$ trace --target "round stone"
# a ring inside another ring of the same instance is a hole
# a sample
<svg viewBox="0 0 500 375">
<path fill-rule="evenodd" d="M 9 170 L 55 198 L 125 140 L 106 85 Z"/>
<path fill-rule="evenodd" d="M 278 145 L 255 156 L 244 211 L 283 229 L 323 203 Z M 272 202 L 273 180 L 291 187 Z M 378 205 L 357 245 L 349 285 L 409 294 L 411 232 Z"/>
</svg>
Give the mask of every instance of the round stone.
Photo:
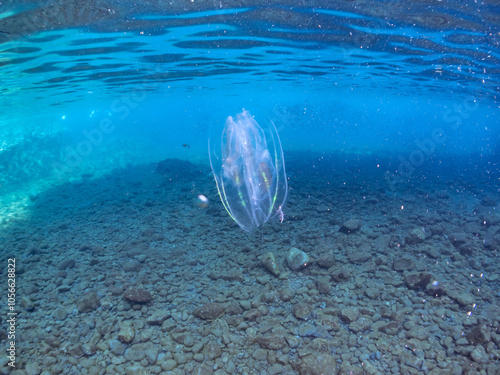
<svg viewBox="0 0 500 375">
<path fill-rule="evenodd" d="M 125 343 L 129 343 L 133 340 L 135 336 L 135 332 L 134 328 L 127 324 L 123 324 L 120 329 L 119 333 L 118 334 L 118 338 L 121 342 Z"/>
<path fill-rule="evenodd" d="M 161 365 L 162 370 L 166 371 L 170 371 L 174 370 L 177 366 L 177 362 L 173 359 L 166 359 Z"/>
<path fill-rule="evenodd" d="M 145 303 L 149 302 L 152 298 L 151 293 L 147 291 L 144 289 L 136 287 L 130 287 L 125 291 L 123 295 L 126 300 L 136 303 Z"/>
<path fill-rule="evenodd" d="M 287 255 L 287 263 L 290 268 L 294 271 L 297 271 L 301 269 L 306 267 L 309 264 L 310 260 L 309 256 L 304 252 L 294 247 L 292 247 L 289 251 Z"/>
</svg>

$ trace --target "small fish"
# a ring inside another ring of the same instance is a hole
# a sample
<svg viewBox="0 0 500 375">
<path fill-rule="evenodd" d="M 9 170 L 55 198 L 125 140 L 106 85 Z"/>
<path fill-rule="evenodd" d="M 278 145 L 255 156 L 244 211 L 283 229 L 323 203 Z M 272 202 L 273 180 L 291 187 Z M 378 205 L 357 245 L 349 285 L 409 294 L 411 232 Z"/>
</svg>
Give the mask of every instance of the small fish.
<svg viewBox="0 0 500 375">
<path fill-rule="evenodd" d="M 188 144 L 184 144 L 181 146 L 189 149 L 190 147 L 190 145 Z"/>
</svg>

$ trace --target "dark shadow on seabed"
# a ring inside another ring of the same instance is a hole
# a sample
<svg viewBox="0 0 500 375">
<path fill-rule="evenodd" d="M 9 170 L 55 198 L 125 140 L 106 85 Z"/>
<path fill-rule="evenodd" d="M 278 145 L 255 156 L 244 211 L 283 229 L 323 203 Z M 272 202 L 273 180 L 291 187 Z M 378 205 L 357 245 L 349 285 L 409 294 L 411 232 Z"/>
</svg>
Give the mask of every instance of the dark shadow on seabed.
<svg viewBox="0 0 500 375">
<path fill-rule="evenodd" d="M 18 361 L 19 369 L 33 363 L 52 372 L 62 368 L 65 373 L 78 373 L 80 365 L 92 370 L 107 362 L 114 370 L 171 368 L 191 372 L 199 368 L 218 366 L 230 372 L 232 366 L 252 371 L 273 368 L 282 373 L 298 373 L 333 365 L 345 371 L 370 366 L 387 373 L 396 364 L 399 373 L 422 367 L 433 371 L 459 366 L 492 369 L 498 349 L 499 268 L 497 255 L 500 227 L 498 194 L 500 173 L 494 159 L 476 157 L 430 158 L 391 187 L 384 172 L 398 169 L 398 155 L 388 157 L 291 153 L 285 154 L 290 182 L 290 195 L 283 225 L 274 220 L 250 235 L 242 231 L 223 210 L 209 167 L 171 160 L 154 165 L 128 166 L 97 180 L 87 176 L 79 182 L 60 185 L 36 197 L 27 220 L 13 223 L 1 233 L 2 258 L 14 254 L 17 258 L 20 343 Z M 309 254 L 313 262 L 300 271 L 290 271 L 285 257 L 292 246 Z M 260 263 L 260 255 L 271 250 L 276 256 L 280 270 L 279 278 L 269 274 Z M 203 211 L 192 202 L 199 193 L 209 196 L 211 206 Z M 404 349 L 410 344 L 425 353 L 425 358 Z M 262 351 L 263 357 L 237 355 L 241 352 L 253 353 Z M 5 346 L 5 320 L 0 335 Z M 298 354 L 307 349 L 309 356 Z"/>
</svg>

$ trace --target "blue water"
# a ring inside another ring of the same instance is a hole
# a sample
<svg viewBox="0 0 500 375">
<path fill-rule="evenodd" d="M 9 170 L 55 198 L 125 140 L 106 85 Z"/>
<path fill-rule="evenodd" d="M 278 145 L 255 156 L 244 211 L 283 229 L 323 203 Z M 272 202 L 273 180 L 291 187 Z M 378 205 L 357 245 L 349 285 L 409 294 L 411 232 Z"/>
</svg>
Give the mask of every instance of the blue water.
<svg viewBox="0 0 500 375">
<path fill-rule="evenodd" d="M 151 248 L 214 250 L 234 239 L 239 246 L 227 245 L 226 251 L 247 253 L 247 245 L 259 247 L 254 256 L 260 256 L 267 237 L 270 248 L 286 253 L 290 246 L 309 248 L 312 256 L 320 257 L 322 249 L 359 247 L 363 241 L 331 241 L 344 221 L 352 217 L 364 218 L 381 233 L 390 235 L 396 251 L 409 230 L 424 228 L 428 238 L 446 240 L 437 263 L 446 264 L 456 256 L 449 249 L 460 247 L 458 258 L 465 257 L 464 274 L 483 271 L 484 265 L 494 264 L 500 236 L 498 225 L 500 142 L 500 7 L 496 3 L 469 1 L 428 2 L 366 1 L 266 2 L 262 1 L 164 2 L 93 1 L 84 3 L 60 1 L 0 3 L 0 219 L 4 252 L 38 247 L 41 239 L 59 228 L 80 233 L 71 223 L 88 221 L 89 234 L 95 227 L 122 228 L 112 212 L 120 212 L 141 232 L 145 222 L 154 222 L 162 233 L 147 240 Z M 245 109 L 274 123 L 281 140 L 290 188 L 283 226 L 276 220 L 265 225 L 260 237 L 247 237 L 230 219 L 219 200 L 209 166 L 208 139 L 215 126 Z M 476 259 L 450 234 L 472 222 L 480 228 L 467 229 L 476 250 Z M 101 249 L 111 249 L 121 256 L 111 228 L 108 235 L 95 234 Z M 425 217 L 430 211 L 447 218 L 444 233 L 433 227 L 433 219 Z M 198 194 L 206 195 L 211 202 L 208 211 L 193 207 L 192 200 Z M 143 215 L 138 219 L 129 218 L 128 204 Z M 186 246 L 181 240 L 196 227 L 194 238 Z M 435 259 L 428 249 L 419 249 L 426 259 Z M 68 251 L 83 247 L 69 240 Z M 460 364 L 468 361 L 470 356 L 458 354 Z M 410 206 L 407 220 L 397 217 Z M 494 326 L 498 319 L 489 317 L 485 325 Z M 305 285 L 302 279 L 293 279 L 290 285 Z M 385 206 L 356 205 L 367 201 Z M 64 216 L 65 223 L 49 224 Z M 387 374 L 389 364 L 377 369 Z M 499 287 L 492 276 L 490 288 Z M 37 228 L 24 236 L 25 228 Z M 273 235 L 287 239 L 273 241 Z M 499 273 L 497 267 L 485 273 Z"/>
<path fill-rule="evenodd" d="M 171 157 L 207 162 L 206 139 L 211 122 L 246 109 L 264 113 L 277 124 L 285 150 L 337 151 L 360 154 L 405 152 L 419 141 L 430 138 L 435 129 L 446 132 L 446 140 L 432 152 L 450 154 L 498 154 L 499 131 L 495 121 L 498 110 L 498 29 L 495 24 L 495 7 L 471 3 L 470 8 L 440 5 L 436 8 L 413 4 L 407 9 L 399 3 L 374 3 L 362 9 L 353 4 L 307 7 L 267 6 L 262 4 L 241 8 L 226 7 L 222 2 L 213 9 L 203 9 L 192 3 L 184 9 L 130 9 L 118 3 L 108 7 L 86 6 L 79 9 L 69 4 L 60 15 L 56 6 L 36 7 L 5 5 L 1 14 L 2 28 L 0 121 L 2 180 L 2 196 L 18 188 L 9 180 L 21 174 L 23 188 L 43 189 L 42 183 L 60 183 L 87 173 L 104 173 L 119 166 L 149 162 Z M 387 6 L 393 10 L 394 16 L 382 18 L 379 14 Z M 106 123 L 106 132 L 98 135 L 99 123 Z M 31 20 L 38 12 L 41 18 L 36 24 Z M 53 18 L 60 20 L 54 27 Z"/>
</svg>

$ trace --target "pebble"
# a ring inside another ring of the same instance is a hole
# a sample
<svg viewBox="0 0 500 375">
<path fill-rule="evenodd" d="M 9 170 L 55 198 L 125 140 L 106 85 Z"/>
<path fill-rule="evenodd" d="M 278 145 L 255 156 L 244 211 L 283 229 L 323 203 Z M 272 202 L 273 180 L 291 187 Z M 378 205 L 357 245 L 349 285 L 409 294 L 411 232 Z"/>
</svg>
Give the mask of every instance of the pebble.
<svg viewBox="0 0 500 375">
<path fill-rule="evenodd" d="M 171 314 L 167 311 L 161 310 L 157 310 L 151 315 L 147 318 L 147 323 L 150 325 L 162 325 L 163 322 L 171 316 Z"/>
<path fill-rule="evenodd" d="M 144 289 L 137 287 L 130 287 L 123 293 L 123 297 L 127 300 L 131 302 L 143 304 L 143 303 L 147 303 L 152 300 L 152 298 L 151 293 Z"/>
<path fill-rule="evenodd" d="M 473 360 L 478 363 L 487 363 L 489 360 L 488 354 L 486 352 L 483 346 L 481 345 L 477 345 L 472 351 L 470 355 Z"/>
<path fill-rule="evenodd" d="M 242 274 L 241 270 L 238 270 L 234 269 L 236 270 L 231 270 L 227 272 L 222 273 L 218 271 L 211 272 L 209 275 L 210 278 L 214 280 L 236 281 L 242 281 L 244 280 L 243 273 Z"/>
<path fill-rule="evenodd" d="M 342 267 L 341 268 L 334 270 L 332 274 L 332 278 L 337 282 L 344 282 L 349 281 L 352 276 L 352 272 L 346 268 Z"/>
<path fill-rule="evenodd" d="M 287 258 L 286 258 L 288 266 L 294 271 L 298 271 L 308 266 L 310 262 L 310 259 L 308 255 L 304 252 L 294 247 L 292 247 L 287 254 Z"/>
<path fill-rule="evenodd" d="M 181 365 L 186 363 L 192 359 L 192 353 L 187 353 L 177 352 L 174 354 L 174 358 L 178 365 Z"/>
<path fill-rule="evenodd" d="M 207 364 L 198 364 L 194 369 L 194 371 L 190 372 L 190 373 L 198 375 L 209 375 L 213 374 L 213 368 Z M 249 375 L 250 374 L 244 372 L 241 374 L 245 375 Z"/>
<path fill-rule="evenodd" d="M 307 303 L 298 303 L 293 306 L 293 308 L 292 313 L 295 318 L 301 320 L 307 320 L 307 319 L 309 315 L 312 311 L 313 310 L 313 306 L 311 304 Z"/>
<path fill-rule="evenodd" d="M 490 341 L 491 341 L 492 336 L 490 332 L 483 327 L 481 326 L 475 326 L 467 335 L 467 340 L 473 344 L 484 344 Z"/>
<path fill-rule="evenodd" d="M 345 222 L 344 222 L 340 228 L 339 231 L 346 234 L 354 233 L 360 230 L 361 226 L 361 222 L 358 220 L 349 220 Z"/>
<path fill-rule="evenodd" d="M 471 294 L 468 293 L 463 291 L 455 290 L 447 290 L 447 295 L 451 298 L 457 301 L 460 305 L 468 307 L 470 307 L 477 302 L 477 298 Z"/>
<path fill-rule="evenodd" d="M 100 304 L 99 299 L 96 292 L 89 292 L 86 294 L 81 298 L 77 301 L 77 308 L 80 313 L 86 313 L 95 310 Z"/>
<path fill-rule="evenodd" d="M 335 259 L 333 254 L 331 253 L 326 253 L 328 254 L 323 254 L 319 256 L 316 260 L 316 263 L 319 267 L 328 269 L 328 268 L 332 267 L 335 263 Z"/>
<path fill-rule="evenodd" d="M 409 234 L 406 236 L 405 240 L 406 244 L 411 245 L 417 244 L 421 243 L 425 241 L 426 237 L 425 231 L 421 228 L 416 228 L 412 230 L 411 230 Z"/>
<path fill-rule="evenodd" d="M 129 324 L 122 324 L 120 328 L 120 330 L 118 334 L 118 339 L 123 343 L 131 343 L 135 336 L 135 329 Z"/>
<path fill-rule="evenodd" d="M 149 344 L 145 352 L 145 356 L 148 361 L 149 365 L 154 365 L 158 356 L 158 346 L 153 344 L 150 345 Z"/>
<path fill-rule="evenodd" d="M 213 360 L 221 356 L 222 352 L 222 351 L 219 345 L 215 343 L 211 342 L 205 344 L 203 348 L 202 352 L 206 360 Z"/>
<path fill-rule="evenodd" d="M 97 349 L 96 345 L 90 343 L 86 343 L 82 345 L 82 351 L 85 356 L 89 357 L 95 354 L 97 350 Z"/>
<path fill-rule="evenodd" d="M 149 355 L 151 355 L 151 350 L 154 350 L 154 345 L 149 342 L 147 343 L 140 343 L 134 344 L 127 348 L 124 354 L 124 358 L 129 361 L 134 361 L 139 362 L 144 359 L 147 359 L 149 363 Z"/>
<path fill-rule="evenodd" d="M 174 370 L 177 366 L 177 362 L 173 359 L 167 359 L 161 363 L 161 369 L 165 371 L 170 371 Z"/>
<path fill-rule="evenodd" d="M 330 277 L 322 277 L 318 279 L 317 284 L 317 288 L 319 293 L 322 294 L 329 294 L 332 288 L 332 287 L 330 283 Z"/>
<path fill-rule="evenodd" d="M 118 356 L 122 355 L 127 347 L 125 344 L 120 341 L 116 339 L 113 339 L 108 341 L 108 343 L 110 351 L 117 356 Z"/>
<path fill-rule="evenodd" d="M 377 351 L 378 352 L 371 353 L 369 357 L 372 360 L 380 360 L 382 357 L 381 353 Z"/>
<path fill-rule="evenodd" d="M 26 370 L 26 375 L 39 375 L 41 371 L 40 367 L 35 363 L 29 363 L 26 365 L 25 372 Z"/>
<path fill-rule="evenodd" d="M 266 335 L 268 336 L 263 336 L 258 339 L 258 342 L 261 347 L 262 348 L 272 350 L 279 350 L 283 348 L 287 345 L 287 341 L 286 341 L 284 336 L 278 335 Z"/>
<path fill-rule="evenodd" d="M 433 278 L 431 274 L 426 272 L 422 272 L 418 273 L 410 273 L 406 275 L 405 276 L 405 281 L 408 288 L 417 290 L 421 289 L 425 289 L 428 284 L 430 283 Z"/>
<path fill-rule="evenodd" d="M 113 307 L 113 305 L 111 301 L 107 300 L 101 300 L 101 308 L 104 310 L 111 310 Z"/>
<path fill-rule="evenodd" d="M 20 298 L 20 306 L 25 310 L 29 312 L 33 312 L 35 310 L 35 306 L 34 302 L 28 297 L 24 296 Z"/>
<path fill-rule="evenodd" d="M 263 361 L 267 359 L 267 351 L 263 349 L 256 349 L 252 354 L 252 358 L 259 361 Z"/>
<path fill-rule="evenodd" d="M 313 355 L 309 355 L 304 357 L 297 367 L 298 373 L 303 374 L 337 374 L 337 362 L 335 357 L 331 355 L 327 354 L 323 354 L 319 356 Z"/>
<path fill-rule="evenodd" d="M 294 298 L 295 294 L 295 291 L 289 288 L 285 288 L 280 291 L 280 297 L 283 302 L 287 302 Z"/>
<path fill-rule="evenodd" d="M 359 314 L 359 309 L 356 307 L 349 307 L 341 310 L 340 313 L 341 318 L 348 323 L 351 323 L 355 321 L 359 318 L 360 312 Z"/>
<path fill-rule="evenodd" d="M 142 269 L 142 265 L 139 261 L 135 260 L 129 260 L 123 263 L 122 264 L 122 268 L 123 268 L 125 272 L 138 272 Z"/>
<path fill-rule="evenodd" d="M 280 271 L 278 263 L 275 256 L 272 252 L 267 252 L 262 256 L 261 263 L 264 268 L 268 271 L 275 276 L 279 276 L 280 275 Z"/>
<path fill-rule="evenodd" d="M 55 309 L 52 315 L 55 320 L 60 321 L 65 320 L 67 316 L 67 312 L 66 309 L 62 308 L 59 308 Z"/>
<path fill-rule="evenodd" d="M 367 246 L 361 247 L 363 248 L 356 249 L 349 251 L 347 255 L 350 262 L 354 264 L 360 264 L 364 263 L 373 258 L 373 256 L 370 251 L 371 249 L 369 245 L 365 244 Z"/>
<path fill-rule="evenodd" d="M 402 257 L 398 257 L 393 260 L 392 269 L 396 271 L 408 271 L 414 268 L 414 263 L 411 259 Z"/>
<path fill-rule="evenodd" d="M 465 233 L 455 232 L 457 233 L 452 233 L 448 235 L 448 238 L 454 247 L 458 248 L 463 245 L 465 245 L 468 241 L 468 239 Z"/>
<path fill-rule="evenodd" d="M 398 323 L 396 322 L 389 322 L 389 323 L 379 327 L 379 331 L 380 331 L 388 335 L 393 336 L 399 333 L 400 329 L 400 327 Z"/>
<path fill-rule="evenodd" d="M 231 360 L 229 360 L 227 364 L 225 369 L 227 373 L 231 374 L 235 372 L 236 371 L 236 367 L 235 363 Z"/>
<path fill-rule="evenodd" d="M 189 335 L 188 335 L 184 338 L 184 342 L 183 342 L 186 347 L 193 347 L 195 343 L 193 336 Z"/>
<path fill-rule="evenodd" d="M 368 317 L 360 317 L 360 318 L 353 322 L 349 324 L 349 328 L 352 332 L 356 333 L 360 333 L 366 331 L 370 329 L 373 323 Z"/>
<path fill-rule="evenodd" d="M 484 246 L 489 249 L 493 250 L 499 247 L 500 247 L 500 226 L 498 225 L 496 226 L 492 226 L 487 230 L 484 241 Z"/>
<path fill-rule="evenodd" d="M 371 287 L 369 289 L 368 287 L 365 291 L 366 296 L 370 298 L 375 300 L 379 298 L 380 294 L 380 290 L 379 288 Z"/>
<path fill-rule="evenodd" d="M 212 302 L 203 305 L 197 308 L 193 311 L 193 315 L 203 320 L 213 320 L 223 315 L 225 311 L 225 307 L 223 304 Z"/>
<path fill-rule="evenodd" d="M 389 235 L 382 235 L 378 237 L 377 237 L 374 242 L 374 244 L 373 242 L 374 248 L 383 253 L 388 249 L 391 238 Z"/>
<path fill-rule="evenodd" d="M 272 304 L 275 300 L 275 293 L 270 292 L 268 293 L 263 293 L 261 296 L 261 301 L 268 304 Z"/>
<path fill-rule="evenodd" d="M 250 310 L 252 308 L 251 303 L 251 302 L 247 300 L 242 300 L 244 301 L 240 301 L 240 305 L 243 310 Z"/>
<path fill-rule="evenodd" d="M 148 373 L 146 369 L 140 365 L 134 365 L 132 366 L 128 366 L 125 370 L 125 374 L 128 375 L 148 375 Z"/>
<path fill-rule="evenodd" d="M 408 337 L 417 339 L 421 341 L 425 340 L 429 337 L 430 333 L 428 328 L 418 325 L 408 330 L 407 335 Z"/>
<path fill-rule="evenodd" d="M 59 265 L 59 270 L 64 270 L 74 268 L 76 264 L 76 261 L 73 259 L 64 259 Z"/>
</svg>

